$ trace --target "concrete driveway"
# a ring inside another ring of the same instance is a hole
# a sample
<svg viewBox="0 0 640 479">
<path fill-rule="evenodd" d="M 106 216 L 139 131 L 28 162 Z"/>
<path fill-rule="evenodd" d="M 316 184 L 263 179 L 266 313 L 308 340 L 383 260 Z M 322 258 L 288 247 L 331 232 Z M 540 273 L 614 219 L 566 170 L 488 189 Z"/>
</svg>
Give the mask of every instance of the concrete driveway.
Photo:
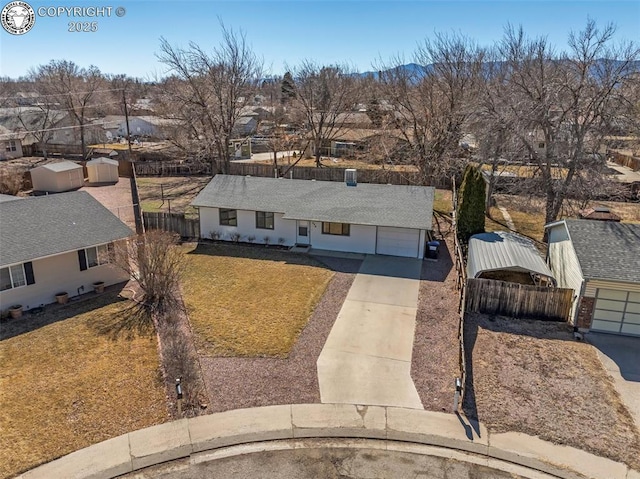
<svg viewBox="0 0 640 479">
<path fill-rule="evenodd" d="M 421 267 L 423 261 L 415 259 L 380 256 L 367 256 L 351 287 L 317 362 L 318 376 L 322 403 L 341 403 L 391 406 L 424 409 L 410 374 Z"/>
<path fill-rule="evenodd" d="M 636 424 L 640 429 L 640 337 L 629 337 L 605 334 L 589 333 L 586 340 L 597 348 L 601 362 L 614 381 L 615 387 L 635 419 Z"/>
</svg>

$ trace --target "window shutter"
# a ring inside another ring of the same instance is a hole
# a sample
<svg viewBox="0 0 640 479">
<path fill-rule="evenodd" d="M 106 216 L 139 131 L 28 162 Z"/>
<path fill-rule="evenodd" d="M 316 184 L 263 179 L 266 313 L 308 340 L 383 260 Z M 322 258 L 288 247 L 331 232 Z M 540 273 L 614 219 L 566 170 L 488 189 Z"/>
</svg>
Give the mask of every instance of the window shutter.
<svg viewBox="0 0 640 479">
<path fill-rule="evenodd" d="M 80 249 L 82 250 L 78 250 L 78 254 L 80 269 L 82 271 L 87 270 L 87 265 L 86 254 L 84 249 Z"/>
<path fill-rule="evenodd" d="M 35 281 L 33 269 L 32 262 L 28 262 L 24 263 L 24 268 L 26 279 L 26 284 L 29 285 L 35 284 Z"/>
</svg>

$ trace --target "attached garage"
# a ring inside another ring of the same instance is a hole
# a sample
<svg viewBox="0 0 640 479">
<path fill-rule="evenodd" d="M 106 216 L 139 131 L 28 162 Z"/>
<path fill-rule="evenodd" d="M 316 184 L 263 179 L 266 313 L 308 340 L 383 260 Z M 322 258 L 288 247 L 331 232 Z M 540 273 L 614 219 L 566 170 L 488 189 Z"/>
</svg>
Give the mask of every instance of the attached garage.
<svg viewBox="0 0 640 479">
<path fill-rule="evenodd" d="M 581 331 L 586 332 L 590 331 L 621 335 L 640 336 L 640 225 L 608 220 L 577 220 L 567 219 L 547 225 L 549 244 L 547 259 L 558 281 L 559 286 L 572 288 L 575 292 L 572 314 L 573 324 Z"/>
<path fill-rule="evenodd" d="M 603 289 L 597 288 L 591 329 L 595 331 L 640 336 L 640 293 L 636 292 Z"/>
<path fill-rule="evenodd" d="M 417 258 L 420 254 L 420 230 L 394 227 L 385 227 L 379 226 L 377 231 L 376 254 L 389 255 L 395 256 L 410 257 Z"/>
<path fill-rule="evenodd" d="M 62 162 L 51 163 L 34 168 L 30 170 L 31 177 L 34 191 L 56 193 L 74 190 L 84 186 L 84 175 L 82 166 L 71 161 L 60 161 Z"/>
</svg>

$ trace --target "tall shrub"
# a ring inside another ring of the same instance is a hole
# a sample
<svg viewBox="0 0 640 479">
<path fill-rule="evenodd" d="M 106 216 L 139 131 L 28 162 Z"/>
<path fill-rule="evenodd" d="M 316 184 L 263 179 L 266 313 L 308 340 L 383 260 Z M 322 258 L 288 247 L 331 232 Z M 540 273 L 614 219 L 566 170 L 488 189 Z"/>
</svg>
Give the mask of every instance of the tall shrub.
<svg viewBox="0 0 640 479">
<path fill-rule="evenodd" d="M 468 165 L 465 171 L 463 180 L 458 195 L 457 225 L 458 237 L 460 241 L 466 244 L 471 236 L 475 234 L 484 232 L 485 216 L 485 189 L 486 185 L 479 168 Z"/>
</svg>

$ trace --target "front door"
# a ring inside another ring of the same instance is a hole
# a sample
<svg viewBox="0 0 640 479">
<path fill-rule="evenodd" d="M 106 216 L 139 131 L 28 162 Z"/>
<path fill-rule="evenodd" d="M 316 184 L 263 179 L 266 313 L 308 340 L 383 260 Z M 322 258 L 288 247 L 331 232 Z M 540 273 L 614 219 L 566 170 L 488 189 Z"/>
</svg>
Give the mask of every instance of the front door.
<svg viewBox="0 0 640 479">
<path fill-rule="evenodd" d="M 296 243 L 303 245 L 310 245 L 309 234 L 309 221 L 297 221 L 297 230 Z"/>
</svg>

